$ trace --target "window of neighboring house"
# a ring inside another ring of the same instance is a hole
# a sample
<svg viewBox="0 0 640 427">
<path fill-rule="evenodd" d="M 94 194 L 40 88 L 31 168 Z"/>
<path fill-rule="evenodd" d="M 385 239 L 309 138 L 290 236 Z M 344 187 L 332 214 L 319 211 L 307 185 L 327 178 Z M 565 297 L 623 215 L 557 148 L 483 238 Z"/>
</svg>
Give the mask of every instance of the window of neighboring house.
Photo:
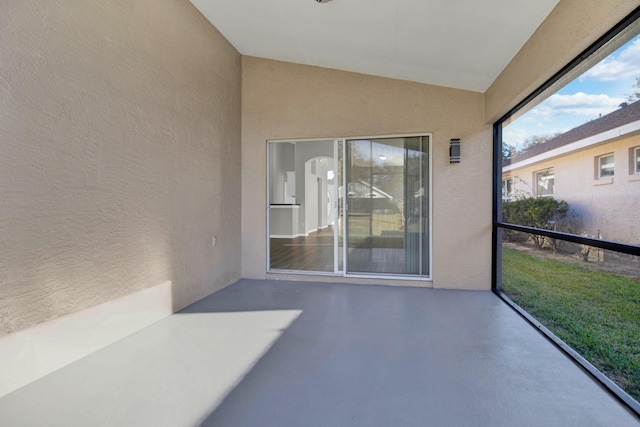
<svg viewBox="0 0 640 427">
<path fill-rule="evenodd" d="M 555 176 L 554 168 L 549 168 L 547 169 L 535 172 L 536 192 L 537 196 L 541 197 L 544 196 L 554 196 Z"/>
<path fill-rule="evenodd" d="M 512 196 L 513 190 L 513 180 L 512 178 L 502 179 L 502 197 L 503 201 L 509 201 Z"/>
<path fill-rule="evenodd" d="M 598 158 L 598 170 L 599 172 L 598 177 L 601 178 L 610 177 L 614 176 L 615 169 L 614 168 L 614 154 L 608 154 Z"/>
<path fill-rule="evenodd" d="M 633 151 L 633 157 L 634 161 L 635 171 L 636 174 L 640 174 L 640 147 L 636 147 Z"/>
</svg>

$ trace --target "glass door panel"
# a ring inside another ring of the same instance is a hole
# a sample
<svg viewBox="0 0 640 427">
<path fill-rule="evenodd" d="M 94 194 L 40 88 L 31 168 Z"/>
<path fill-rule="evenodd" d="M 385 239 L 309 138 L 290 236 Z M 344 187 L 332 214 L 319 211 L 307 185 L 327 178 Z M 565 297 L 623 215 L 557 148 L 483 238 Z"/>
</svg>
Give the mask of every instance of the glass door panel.
<svg viewBox="0 0 640 427">
<path fill-rule="evenodd" d="M 428 137 L 401 137 L 360 140 L 347 140 L 346 145 L 346 218 L 347 272 L 398 275 L 429 275 L 428 226 L 429 199 L 428 190 Z"/>
<path fill-rule="evenodd" d="M 334 140 L 268 142 L 269 222 L 269 271 L 273 270 L 296 271 L 335 272 L 335 244 L 334 233 L 337 210 L 333 201 L 337 199 L 335 192 L 336 166 L 335 166 Z"/>
</svg>

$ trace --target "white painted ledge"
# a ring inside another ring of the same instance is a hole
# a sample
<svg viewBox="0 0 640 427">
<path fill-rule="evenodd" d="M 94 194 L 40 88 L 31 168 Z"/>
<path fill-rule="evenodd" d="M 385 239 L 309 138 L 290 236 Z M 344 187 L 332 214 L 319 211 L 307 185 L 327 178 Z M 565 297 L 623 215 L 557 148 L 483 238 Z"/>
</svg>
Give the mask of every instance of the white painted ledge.
<svg viewBox="0 0 640 427">
<path fill-rule="evenodd" d="M 50 321 L 25 330 L 10 334 L 0 339 L 0 397 L 5 395 L 125 337 L 159 320 L 172 314 L 172 287 L 169 281 L 128 296 Z"/>
<path fill-rule="evenodd" d="M 601 178 L 594 180 L 594 184 L 592 185 L 596 186 L 611 185 L 614 183 L 614 178 L 612 177 L 604 177 L 606 178 Z"/>
</svg>

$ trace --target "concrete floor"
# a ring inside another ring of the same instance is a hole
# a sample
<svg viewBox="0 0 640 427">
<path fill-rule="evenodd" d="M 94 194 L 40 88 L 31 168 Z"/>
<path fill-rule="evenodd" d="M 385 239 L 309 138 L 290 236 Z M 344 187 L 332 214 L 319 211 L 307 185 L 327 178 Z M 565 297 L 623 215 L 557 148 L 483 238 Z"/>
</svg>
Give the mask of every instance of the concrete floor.
<svg viewBox="0 0 640 427">
<path fill-rule="evenodd" d="M 451 291 L 392 287 L 242 280 L 170 317 L 0 399 L 0 426 L 13 426 L 274 426 L 370 427 L 385 426 L 639 426 L 640 420 L 495 296 L 488 292 Z"/>
</svg>

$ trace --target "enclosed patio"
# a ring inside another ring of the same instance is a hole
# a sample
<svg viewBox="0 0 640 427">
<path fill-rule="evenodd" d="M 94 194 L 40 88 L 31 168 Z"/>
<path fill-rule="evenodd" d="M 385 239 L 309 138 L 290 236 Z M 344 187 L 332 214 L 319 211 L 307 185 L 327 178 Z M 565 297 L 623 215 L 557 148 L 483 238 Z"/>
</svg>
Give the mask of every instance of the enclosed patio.
<svg viewBox="0 0 640 427">
<path fill-rule="evenodd" d="M 27 426 L 350 426 L 638 426 L 639 403 L 569 357 L 571 353 L 502 294 L 501 232 L 507 230 L 537 235 L 541 232 L 501 222 L 501 133 L 542 95 L 550 95 L 570 74 L 605 54 L 599 49 L 638 38 L 628 62 L 640 89 L 640 10 L 637 0 L 272 0 L 87 0 L 9 1 L 0 3 L 0 427 Z M 640 201 L 640 141 L 615 153 L 617 185 L 624 181 L 628 200 Z M 542 232 L 547 237 L 640 257 L 637 241 L 604 243 L 592 237 L 559 236 L 556 228 Z M 587 162 L 587 184 L 599 191 L 611 187 L 613 177 L 592 183 L 593 167 L 612 155 L 603 152 Z M 638 209 L 624 207 L 617 215 L 609 203 L 592 203 L 595 215 L 635 219 Z M 622 98 L 588 94 L 606 108 L 622 106 Z M 606 324 L 588 316 L 584 324 Z M 577 92 L 564 100 L 583 101 Z M 637 349 L 637 333 L 627 347 Z M 558 166 L 557 186 L 564 183 Z"/>
</svg>

